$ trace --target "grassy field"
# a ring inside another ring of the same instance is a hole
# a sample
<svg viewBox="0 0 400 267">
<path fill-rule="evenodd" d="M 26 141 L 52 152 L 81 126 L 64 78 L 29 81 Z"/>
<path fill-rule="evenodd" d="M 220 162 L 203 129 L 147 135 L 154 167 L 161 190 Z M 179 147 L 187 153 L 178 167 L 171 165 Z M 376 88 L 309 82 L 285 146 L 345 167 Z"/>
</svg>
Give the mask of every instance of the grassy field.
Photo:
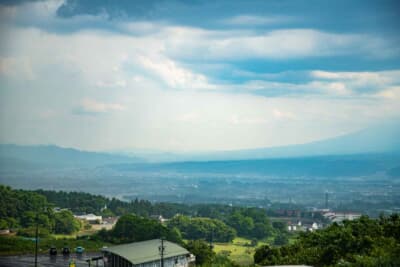
<svg viewBox="0 0 400 267">
<path fill-rule="evenodd" d="M 216 253 L 228 255 L 230 259 L 240 265 L 247 266 L 253 264 L 253 256 L 255 252 L 256 247 L 251 246 L 251 240 L 244 238 L 239 237 L 234 239 L 232 243 L 214 243 L 214 250 Z M 261 246 L 267 242 L 258 242 L 257 246 Z"/>
</svg>

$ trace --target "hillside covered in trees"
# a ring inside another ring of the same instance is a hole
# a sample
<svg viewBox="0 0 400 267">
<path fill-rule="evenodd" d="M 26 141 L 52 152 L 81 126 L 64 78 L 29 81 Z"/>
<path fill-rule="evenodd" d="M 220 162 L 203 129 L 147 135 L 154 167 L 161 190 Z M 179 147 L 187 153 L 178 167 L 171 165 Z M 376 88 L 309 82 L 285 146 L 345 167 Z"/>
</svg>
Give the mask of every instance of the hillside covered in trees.
<svg viewBox="0 0 400 267">
<path fill-rule="evenodd" d="M 51 233 L 62 234 L 70 234 L 80 229 L 81 226 L 79 221 L 74 218 L 72 212 L 68 210 L 63 210 L 59 212 L 54 212 L 53 208 L 53 204 L 48 202 L 45 196 L 35 192 L 19 190 L 14 190 L 9 187 L 0 185 L 0 229 L 5 229 L 9 228 L 14 229 L 18 229 L 18 234 L 26 236 L 34 236 L 34 226 L 38 223 L 40 230 L 40 235 L 45 236 Z"/>
<path fill-rule="evenodd" d="M 345 221 L 340 225 L 335 223 L 328 227 L 319 231 L 302 233 L 295 243 L 279 247 L 273 247 L 266 245 L 259 248 L 256 252 L 254 256 L 255 263 L 262 265 L 305 264 L 313 266 L 394 266 L 400 266 L 400 217 L 397 213 L 388 217 L 381 217 L 376 220 L 364 216 L 357 220 L 351 221 Z"/>
</svg>

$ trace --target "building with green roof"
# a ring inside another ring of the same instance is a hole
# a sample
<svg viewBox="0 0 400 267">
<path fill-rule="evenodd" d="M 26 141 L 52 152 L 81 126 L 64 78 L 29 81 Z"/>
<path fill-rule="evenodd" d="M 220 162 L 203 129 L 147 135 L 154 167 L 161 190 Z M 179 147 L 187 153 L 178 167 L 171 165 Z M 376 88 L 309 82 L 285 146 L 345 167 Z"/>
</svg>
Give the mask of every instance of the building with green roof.
<svg viewBox="0 0 400 267">
<path fill-rule="evenodd" d="M 195 257 L 188 251 L 184 248 L 174 243 L 159 239 L 150 240 L 114 246 L 113 247 L 103 248 L 105 266 L 108 267 L 188 267 L 190 263 L 195 261 Z"/>
</svg>

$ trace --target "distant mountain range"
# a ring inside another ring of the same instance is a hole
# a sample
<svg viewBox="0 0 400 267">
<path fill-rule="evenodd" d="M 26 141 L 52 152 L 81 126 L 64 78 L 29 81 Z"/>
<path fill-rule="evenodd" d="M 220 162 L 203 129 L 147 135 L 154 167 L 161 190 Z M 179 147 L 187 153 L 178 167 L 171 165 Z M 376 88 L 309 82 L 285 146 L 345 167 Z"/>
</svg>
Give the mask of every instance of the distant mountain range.
<svg viewBox="0 0 400 267">
<path fill-rule="evenodd" d="M 389 153 L 400 151 L 400 124 L 386 124 L 379 127 L 368 128 L 354 133 L 314 142 L 303 144 L 266 148 L 222 152 L 215 154 L 215 157 L 220 157 L 226 159 L 254 159 L 271 158 L 296 157 L 330 155 L 345 155 L 371 153 Z"/>
<path fill-rule="evenodd" d="M 378 173 L 386 173 L 390 176 L 399 177 L 400 159 L 400 153 L 385 153 L 381 154 L 366 154 L 323 156 L 268 159 L 258 159 L 240 160 L 196 161 L 161 163 L 139 164 L 116 164 L 108 165 L 108 167 L 118 172 L 162 173 L 167 174 L 196 175 L 200 177 L 225 175 L 233 177 L 240 176 L 251 176 L 300 177 L 342 177 L 349 176 L 358 177 L 377 174 Z"/>
<path fill-rule="evenodd" d="M 0 167 L 2 170 L 7 169 L 19 169 L 42 168 L 63 168 L 92 167 L 110 164 L 141 162 L 144 161 L 136 157 L 112 154 L 108 153 L 92 152 L 85 151 L 69 148 L 65 148 L 51 145 L 24 146 L 8 144 L 2 144 L 0 147 Z"/>
<path fill-rule="evenodd" d="M 127 153 L 123 154 L 119 153 L 91 152 L 68 148 L 64 148 L 52 145 L 25 146 L 5 144 L 0 145 L 0 168 L 10 168 L 59 167 L 89 167 L 105 165 L 141 163 L 150 162 L 176 162 L 199 161 L 217 161 L 242 160 L 298 158 L 309 157 L 343 155 L 378 154 L 398 154 L 400 151 L 400 123 L 391 123 L 370 128 L 354 133 L 333 138 L 304 144 L 292 145 L 277 147 L 243 150 L 213 152 L 191 153 L 177 153 L 155 152 L 150 153 L 138 152 Z"/>
<path fill-rule="evenodd" d="M 143 158 L 153 162 L 168 162 L 191 161 L 233 160 L 257 159 L 278 158 L 301 157 L 331 155 L 344 155 L 374 153 L 391 153 L 400 151 L 400 122 L 393 122 L 389 123 L 385 123 L 356 132 L 323 140 L 302 144 L 253 149 L 225 151 L 217 151 L 190 153 L 149 152 L 135 151 L 124 153 L 127 155 L 132 155 Z"/>
</svg>

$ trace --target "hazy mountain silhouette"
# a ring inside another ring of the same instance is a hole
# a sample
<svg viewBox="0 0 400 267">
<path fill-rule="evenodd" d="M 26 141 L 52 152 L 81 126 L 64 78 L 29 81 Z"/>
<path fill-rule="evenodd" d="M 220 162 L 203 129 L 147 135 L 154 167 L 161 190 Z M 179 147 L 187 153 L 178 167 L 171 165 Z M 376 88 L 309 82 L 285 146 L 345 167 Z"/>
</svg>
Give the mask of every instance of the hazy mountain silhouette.
<svg viewBox="0 0 400 267">
<path fill-rule="evenodd" d="M 400 124 L 391 123 L 369 128 L 353 133 L 332 138 L 304 144 L 276 147 L 225 152 L 221 152 L 220 156 L 226 156 L 232 159 L 269 158 L 292 157 L 307 156 L 330 155 L 341 155 L 371 153 L 383 153 L 400 151 Z"/>
<path fill-rule="evenodd" d="M 345 155 L 371 153 L 391 153 L 400 151 L 400 123 L 394 122 L 382 124 L 356 132 L 332 138 L 301 144 L 253 149 L 191 153 L 182 153 L 150 152 L 152 153 L 133 152 L 129 155 L 135 155 L 154 162 L 185 161 L 199 161 L 222 160 L 235 160 L 256 159 L 279 158 L 314 156 L 335 155 Z"/>
<path fill-rule="evenodd" d="M 0 167 L 10 169 L 50 167 L 92 167 L 106 164 L 129 163 L 142 161 L 138 158 L 106 153 L 91 152 L 68 148 L 64 148 L 52 145 L 24 146 L 8 144 L 0 145 Z"/>
<path fill-rule="evenodd" d="M 143 163 L 144 159 L 156 162 L 203 161 L 214 161 L 259 159 L 282 158 L 311 157 L 331 155 L 338 155 L 394 153 L 400 152 L 400 123 L 388 123 L 373 127 L 357 132 L 324 140 L 303 144 L 244 150 L 223 151 L 196 153 L 182 153 L 156 152 L 146 153 L 140 152 L 123 155 L 116 153 L 88 152 L 70 148 L 64 148 L 52 145 L 23 146 L 17 145 L 0 145 L 0 167 L 10 167 L 14 166 L 18 168 L 22 166 L 31 168 L 37 166 L 74 167 L 107 165 L 125 163 Z"/>
</svg>

